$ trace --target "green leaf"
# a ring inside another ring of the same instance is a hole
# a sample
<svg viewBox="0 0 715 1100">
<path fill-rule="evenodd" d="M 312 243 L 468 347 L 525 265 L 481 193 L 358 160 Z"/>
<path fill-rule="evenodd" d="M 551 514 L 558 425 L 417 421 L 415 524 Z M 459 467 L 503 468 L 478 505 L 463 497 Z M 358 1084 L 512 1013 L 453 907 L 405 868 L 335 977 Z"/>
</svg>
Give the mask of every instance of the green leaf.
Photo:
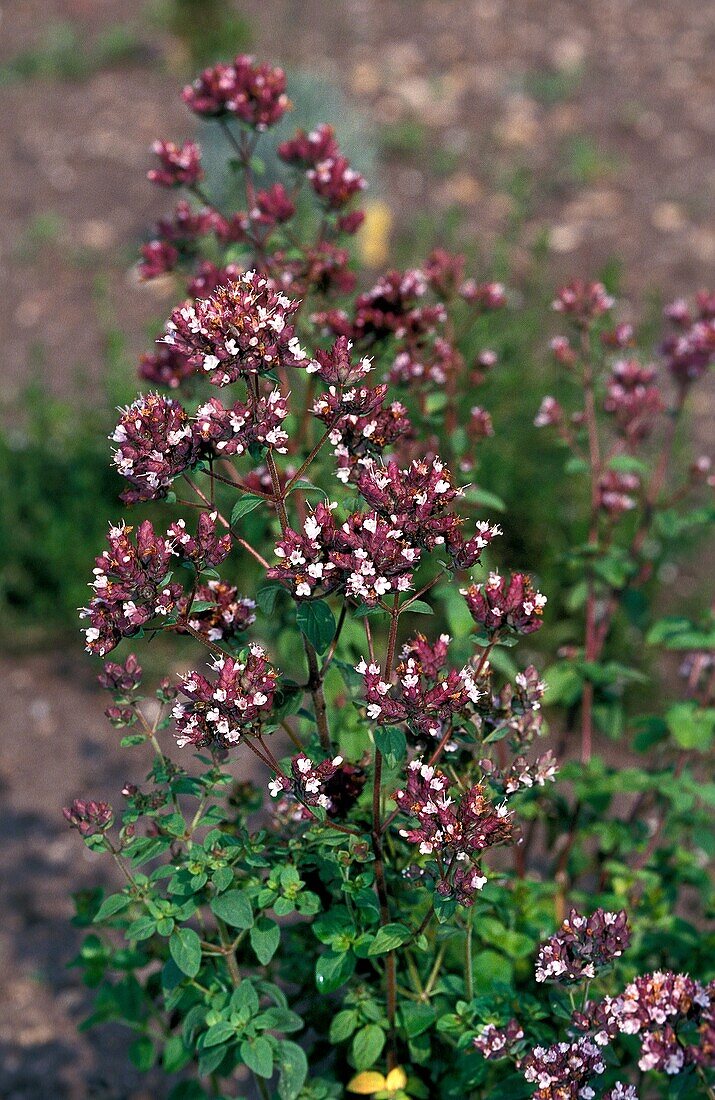
<svg viewBox="0 0 715 1100">
<path fill-rule="evenodd" d="M 226 1021 L 220 1020 L 209 1028 L 204 1035 L 202 1047 L 207 1048 L 225 1043 L 236 1037 L 236 1030 L 234 1026 Z"/>
<path fill-rule="evenodd" d="M 375 745 L 384 756 L 389 766 L 393 767 L 405 757 L 407 747 L 405 734 L 402 728 L 388 726 L 378 728 L 374 733 Z"/>
<path fill-rule="evenodd" d="M 234 889 L 216 897 L 211 901 L 210 906 L 213 913 L 231 927 L 243 930 L 252 927 L 254 922 L 252 908 L 249 900 L 241 890 Z"/>
<path fill-rule="evenodd" d="M 278 583 L 273 583 L 265 585 L 258 590 L 256 596 L 256 602 L 263 613 L 268 615 L 272 614 L 275 607 L 276 598 L 280 592 L 285 592 L 286 590 L 284 586 Z"/>
<path fill-rule="evenodd" d="M 263 1078 L 270 1078 L 273 1072 L 273 1051 L 270 1043 L 265 1037 L 259 1037 L 253 1040 L 241 1042 L 240 1054 L 243 1061 L 254 1073 Z"/>
<path fill-rule="evenodd" d="M 230 522 L 233 527 L 241 518 L 255 509 L 264 502 L 264 498 L 259 496 L 249 494 L 240 498 L 233 507 Z"/>
<path fill-rule="evenodd" d="M 436 1010 L 432 1005 L 408 1002 L 404 1002 L 400 1007 L 400 1018 L 402 1026 L 408 1039 L 414 1038 L 425 1032 L 434 1022 L 437 1015 Z"/>
<path fill-rule="evenodd" d="M 398 923 L 390 923 L 380 928 L 377 933 L 368 951 L 368 956 L 374 956 L 390 952 L 403 944 L 410 938 L 411 934 L 410 930 L 405 925 Z"/>
<path fill-rule="evenodd" d="M 351 1051 L 356 1070 L 368 1070 L 376 1064 L 385 1045 L 385 1034 L 381 1028 L 374 1024 L 368 1024 L 357 1032 L 352 1041 Z"/>
<path fill-rule="evenodd" d="M 139 1070 L 145 1072 L 151 1069 L 154 1064 L 156 1057 L 156 1051 L 153 1042 L 149 1037 L 144 1035 L 139 1037 L 130 1045 L 128 1053 L 130 1061 Z"/>
<path fill-rule="evenodd" d="M 289 1009 L 277 1006 L 271 1006 L 255 1018 L 253 1022 L 256 1029 L 276 1031 L 286 1033 L 302 1030 L 304 1023 L 301 1017 L 296 1013 Z"/>
<path fill-rule="evenodd" d="M 168 1073 L 174 1073 L 178 1072 L 186 1066 L 192 1059 L 193 1053 L 185 1044 L 181 1035 L 172 1035 L 166 1040 L 163 1051 L 162 1058 L 162 1067 Z"/>
<path fill-rule="evenodd" d="M 708 752 L 712 744 L 715 731 L 715 708 L 700 708 L 693 702 L 683 702 L 671 706 L 666 714 L 666 721 L 675 741 L 682 749 L 698 751 L 702 753 Z"/>
<path fill-rule="evenodd" d="M 321 993 L 330 993 L 335 991 L 351 977 L 355 969 L 355 957 L 351 951 L 339 953 L 330 951 L 318 958 L 316 965 L 316 986 Z"/>
<path fill-rule="evenodd" d="M 278 1059 L 279 1077 L 277 1089 L 280 1100 L 296 1100 L 302 1089 L 308 1074 L 308 1064 L 306 1054 L 299 1045 L 289 1040 L 284 1040 L 279 1043 Z"/>
<path fill-rule="evenodd" d="M 334 616 L 328 604 L 321 600 L 311 600 L 302 602 L 298 605 L 296 615 L 298 625 L 300 630 L 308 639 L 318 654 L 324 653 L 334 636 L 336 628 Z"/>
<path fill-rule="evenodd" d="M 117 894 L 111 895 L 104 900 L 93 919 L 93 923 L 99 923 L 120 912 L 130 905 L 132 899 L 121 893 Z"/>
<path fill-rule="evenodd" d="M 471 503 L 484 507 L 493 509 L 500 512 L 506 512 L 506 505 L 502 498 L 493 493 L 476 486 L 469 486 L 465 491 L 464 497 Z"/>
<path fill-rule="evenodd" d="M 359 1018 L 357 1011 L 348 1009 L 340 1011 L 333 1018 L 330 1026 L 329 1037 L 331 1044 L 337 1044 L 346 1040 L 352 1035 L 357 1026 Z"/>
<path fill-rule="evenodd" d="M 169 946 L 171 955 L 178 968 L 188 977 L 193 978 L 198 974 L 201 963 L 201 950 L 200 939 L 197 933 L 189 928 L 176 928 L 169 938 Z"/>
<path fill-rule="evenodd" d="M 434 614 L 434 609 L 425 601 L 419 599 L 415 599 L 407 602 L 405 606 L 402 610 L 414 613 L 429 615 Z"/>
<path fill-rule="evenodd" d="M 265 917 L 260 917 L 250 930 L 250 939 L 251 945 L 260 963 L 264 966 L 270 961 L 278 947 L 280 939 L 280 929 L 275 922 Z"/>
</svg>

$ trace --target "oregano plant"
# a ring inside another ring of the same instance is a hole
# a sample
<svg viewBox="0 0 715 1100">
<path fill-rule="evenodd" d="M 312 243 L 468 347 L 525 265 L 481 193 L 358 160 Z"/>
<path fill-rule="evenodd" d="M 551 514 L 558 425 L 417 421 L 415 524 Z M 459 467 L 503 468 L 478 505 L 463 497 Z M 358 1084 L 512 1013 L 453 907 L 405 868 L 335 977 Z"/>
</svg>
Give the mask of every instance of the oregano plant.
<svg viewBox="0 0 715 1100">
<path fill-rule="evenodd" d="M 368 280 L 352 263 L 365 180 L 351 167 L 328 124 L 280 143 L 281 180 L 269 175 L 256 149 L 290 108 L 284 72 L 244 56 L 206 71 L 182 93 L 189 108 L 225 139 L 226 171 L 244 198 L 238 211 L 215 203 L 197 143 L 157 142 L 152 183 L 184 193 L 142 252 L 141 275 L 183 281 L 183 295 L 139 371 L 152 388 L 122 412 L 112 439 L 128 518 L 113 522 L 96 563 L 84 619 L 87 650 L 103 661 L 100 683 L 113 698 L 106 714 L 125 745 L 144 755 L 116 810 L 104 801 L 77 799 L 64 813 L 90 849 L 115 861 L 121 887 L 77 896 L 77 923 L 88 931 L 76 962 L 97 994 L 90 1022 L 121 1021 L 135 1034 L 128 1054 L 141 1071 L 162 1067 L 172 1100 L 235 1096 L 311 1100 L 341 1096 L 519 1098 L 714 1096 L 715 987 L 708 983 L 709 811 L 715 800 L 703 770 L 713 733 L 711 620 L 648 613 L 658 571 L 683 533 L 705 525 L 708 462 L 700 458 L 671 490 L 676 429 L 715 350 L 714 299 L 673 306 L 659 370 L 639 360 L 633 328 L 610 318 L 614 303 L 601 283 L 575 282 L 558 291 L 554 307 L 572 329 L 551 344 L 565 371 L 563 393 L 545 399 L 537 418 L 569 453 L 562 500 L 574 536 L 553 623 L 535 576 L 502 557 L 502 501 L 477 481 L 479 451 L 495 432 L 490 413 L 472 397 L 495 366 L 494 353 L 467 354 L 476 327 L 495 312 L 520 320 L 503 285 L 468 278 L 465 258 L 437 249 L 418 267 Z M 634 631 L 682 656 L 683 691 L 658 714 L 634 715 L 627 691 L 648 677 L 628 653 Z M 133 648 L 161 637 L 168 643 L 152 650 L 182 671 L 147 683 Z M 626 759 L 598 755 L 608 733 Z M 657 375 L 672 379 L 672 404 Z M 665 424 L 659 450 L 647 442 Z"/>
</svg>

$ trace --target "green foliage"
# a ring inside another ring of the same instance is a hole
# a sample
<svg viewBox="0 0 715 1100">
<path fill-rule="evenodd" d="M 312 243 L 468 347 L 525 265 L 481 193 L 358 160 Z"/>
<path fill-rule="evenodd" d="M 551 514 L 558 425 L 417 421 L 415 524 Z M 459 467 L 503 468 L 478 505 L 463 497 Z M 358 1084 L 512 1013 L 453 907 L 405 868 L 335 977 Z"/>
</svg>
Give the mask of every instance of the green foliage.
<svg viewBox="0 0 715 1100">
<path fill-rule="evenodd" d="M 17 81 L 54 79 L 80 81 L 89 79 L 95 72 L 114 66 L 145 59 L 147 55 L 146 47 L 133 28 L 123 23 L 112 26 L 105 30 L 89 43 L 72 22 L 56 22 L 47 28 L 39 44 L 16 55 L 0 66 L 0 85 Z"/>
<path fill-rule="evenodd" d="M 322 427 L 310 418 L 323 381 L 340 406 L 358 400 L 351 383 L 291 367 L 287 449 L 250 442 L 232 458 L 220 449 L 192 453 L 167 500 L 172 518 L 184 492 L 231 546 L 208 563 L 176 535 L 174 568 L 152 544 L 126 593 L 108 574 L 121 575 L 129 552 L 95 581 L 93 614 L 116 633 L 91 628 L 87 644 L 105 656 L 126 637 L 134 644 L 167 632 L 206 650 L 198 670 L 142 696 L 134 663 L 104 666 L 122 746 L 151 756 L 141 787 L 127 785 L 121 814 L 96 801 L 76 801 L 65 814 L 93 852 L 106 852 L 123 870 L 122 890 L 78 898 L 76 923 L 88 931 L 76 962 L 96 996 L 88 1026 L 116 1020 L 131 1029 L 133 1063 L 185 1075 L 172 1094 L 220 1097 L 248 1087 L 281 1100 L 317 1100 L 352 1093 L 379 1097 L 514 1098 L 534 1093 L 521 1056 L 574 1035 L 590 999 L 618 995 L 629 980 L 659 968 L 686 971 L 705 984 L 712 972 L 711 819 L 715 793 L 703 770 L 713 739 L 711 617 L 683 605 L 663 617 L 656 588 L 713 521 L 695 474 L 682 473 L 675 438 L 692 380 L 677 375 L 647 430 L 611 418 L 613 336 L 607 337 L 607 287 L 578 285 L 562 296 L 558 330 L 569 333 L 567 369 L 558 372 L 545 350 L 547 298 L 540 280 L 525 285 L 523 306 L 487 287 L 488 309 L 472 293 L 433 256 L 419 293 L 397 320 L 354 322 L 351 372 L 368 352 L 378 380 L 389 378 L 413 425 L 392 496 L 376 481 L 380 518 L 366 515 L 357 490 L 373 422 L 349 440 L 358 415 Z M 632 942 L 571 979 L 566 967 L 545 992 L 533 969 L 539 946 L 559 928 L 571 908 L 630 912 Z M 229 244 L 220 259 L 286 272 L 344 233 L 335 209 L 296 190 L 296 221 Z M 220 202 L 253 200 L 255 187 L 272 181 L 280 166 L 271 152 L 254 156 L 259 132 L 232 132 L 229 123 L 214 130 L 208 166 L 221 160 Z M 314 313 L 328 303 L 359 309 L 306 276 L 293 323 L 311 354 L 326 341 Z M 210 582 L 234 582 L 257 603 L 249 641 L 219 611 Z M 284 386 L 279 352 L 250 372 L 226 343 L 252 417 L 264 387 Z M 454 359 L 445 372 L 395 382 L 389 372 L 403 350 L 435 366 L 435 326 Z M 618 1032 L 608 1046 L 602 1088 L 636 1075 L 637 1041 Z M 515 1063 L 483 1057 L 475 1041 L 489 1024 L 502 1029 L 516 1018 L 523 1033 L 514 1042 Z M 696 1030 L 705 997 L 701 991 L 677 1019 L 677 1042 L 707 1047 L 709 1032 Z M 713 1087 L 693 1054 L 682 1062 L 682 1096 Z M 551 439 L 533 425 L 544 392 L 557 392 L 562 414 L 550 413 Z M 476 402 L 493 414 L 495 437 L 471 424 Z M 175 439 L 149 438 L 150 462 L 177 447 Z M 529 202 L 529 178 L 518 177 L 512 190 L 524 210 Z M 205 397 L 210 385 L 197 371 L 186 398 Z M 246 318 L 222 316 L 228 335 L 238 340 Z M 647 1073 L 652 1096 L 666 1095 L 664 1075 Z M 545 601 L 520 571 L 531 566 L 550 600 Z M 504 536 L 476 522 L 501 512 Z M 488 532 L 471 558 L 463 534 Z M 538 757 L 533 742 L 549 732 L 552 749 Z M 345 548 L 351 518 L 364 541 Z M 401 502 L 398 490 L 410 476 L 420 485 Z M 168 755 L 172 728 L 178 735 L 178 761 Z M 335 432 L 339 457 L 357 460 L 336 473 Z M 515 571 L 510 584 L 496 570 L 502 561 Z M 420 325 L 423 302 L 439 318 Z M 499 843 L 511 848 L 498 860 L 487 851 Z M 199 249 L 181 258 L 188 275 Z M 336 502 L 310 516 L 316 500 Z"/>
</svg>

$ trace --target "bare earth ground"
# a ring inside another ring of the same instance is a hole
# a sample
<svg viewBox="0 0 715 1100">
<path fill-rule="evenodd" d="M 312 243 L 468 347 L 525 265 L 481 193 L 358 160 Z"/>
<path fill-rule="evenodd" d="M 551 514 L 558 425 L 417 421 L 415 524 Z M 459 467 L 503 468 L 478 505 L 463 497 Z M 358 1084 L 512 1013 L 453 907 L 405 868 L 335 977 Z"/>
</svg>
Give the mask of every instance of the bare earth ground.
<svg viewBox="0 0 715 1100">
<path fill-rule="evenodd" d="M 564 0 L 544 4 L 529 0 L 251 0 L 240 7 L 254 23 L 256 51 L 289 66 L 318 71 L 342 85 L 354 102 L 392 134 L 414 121 L 421 125 L 412 144 L 395 139 L 382 174 L 382 196 L 395 210 L 399 226 L 409 231 L 411 210 L 458 208 L 486 256 L 514 211 L 513 182 L 515 170 L 529 169 L 533 180 L 522 242 L 524 264 L 529 244 L 548 226 L 553 273 L 591 272 L 616 252 L 624 261 L 626 295 L 638 303 L 652 287 L 688 295 L 712 278 L 715 242 L 711 203 L 715 184 L 715 98 L 713 94 L 713 9 L 697 0 Z M 101 369 L 102 338 L 91 296 L 98 274 L 107 277 L 111 304 L 135 354 L 146 345 L 145 326 L 169 305 L 127 274 L 141 234 L 166 203 L 144 180 L 150 141 L 157 136 L 181 137 L 191 122 L 176 96 L 182 57 L 178 44 L 147 30 L 156 63 L 98 72 L 84 83 L 20 82 L 0 88 L 0 270 L 1 330 L 0 399 L 15 396 L 29 376 L 35 348 L 46 348 L 45 384 L 54 391 L 72 391 L 79 369 L 92 381 Z M 70 890 L 94 884 L 101 871 L 60 821 L 61 804 L 82 793 L 115 798 L 128 764 L 102 717 L 103 704 L 77 643 L 74 652 L 5 659 L 0 667 L 3 696 L 0 751 L 0 868 L 5 892 L 0 945 L 0 1095 L 18 1100 L 100 1097 L 121 1100 L 161 1095 L 159 1086 L 125 1068 L 125 1035 L 112 1031 L 79 1040 L 74 1030 L 84 1002 L 74 972 L 64 969 L 75 945 L 68 927 Z M 36 42 L 41 29 L 59 18 L 77 20 L 90 38 L 107 25 L 140 19 L 145 4 L 135 0 L 0 0 L 0 57 L 5 60 Z M 33 247 L 32 219 L 47 210 L 58 216 L 53 246 Z"/>
</svg>

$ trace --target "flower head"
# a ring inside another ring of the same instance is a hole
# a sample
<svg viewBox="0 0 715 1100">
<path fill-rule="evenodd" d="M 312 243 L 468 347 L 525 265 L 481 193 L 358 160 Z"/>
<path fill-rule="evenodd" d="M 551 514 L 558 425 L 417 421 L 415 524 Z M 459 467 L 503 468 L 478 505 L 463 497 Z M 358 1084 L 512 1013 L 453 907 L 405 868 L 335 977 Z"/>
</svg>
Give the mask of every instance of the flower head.
<svg viewBox="0 0 715 1100">
<path fill-rule="evenodd" d="M 224 286 L 219 286 L 209 298 L 176 308 L 167 324 L 163 342 L 183 352 L 194 365 L 207 373 L 212 384 L 222 386 L 235 381 L 241 376 L 270 372 L 281 366 L 307 366 L 307 361 L 289 321 L 299 304 L 273 289 L 268 280 L 255 272 L 247 272 L 236 281 Z"/>
<path fill-rule="evenodd" d="M 488 799 L 483 785 L 477 784 L 468 789 L 456 800 L 451 796 L 452 782 L 443 772 L 417 758 L 408 766 L 406 787 L 395 792 L 395 799 L 399 808 L 416 821 L 414 827 L 400 830 L 400 835 L 411 843 L 419 845 L 420 854 L 438 856 L 440 869 L 437 890 L 444 897 L 456 896 L 461 905 L 472 905 L 475 895 L 486 882 L 479 863 L 480 856 L 488 848 L 509 840 L 512 834 L 511 815 L 504 805 L 495 805 Z"/>
<path fill-rule="evenodd" d="M 182 598 L 178 605 L 178 612 L 180 619 L 185 619 L 191 628 L 212 642 L 227 640 L 245 632 L 255 621 L 255 602 L 248 598 L 239 596 L 238 591 L 235 587 L 222 581 L 213 579 L 208 582 L 197 586 L 190 605 L 188 596 Z"/>
<path fill-rule="evenodd" d="M 85 631 L 87 651 L 102 656 L 114 649 L 121 639 L 135 634 L 154 617 L 166 617 L 173 609 L 182 592 L 181 586 L 167 579 L 174 550 L 171 536 L 158 536 L 148 519 L 138 526 L 135 542 L 131 537 L 133 529 L 123 524 L 110 528 L 107 548 L 97 557 L 94 571 L 93 596 L 87 607 L 81 610 L 81 617 L 89 620 L 90 625 Z"/>
<path fill-rule="evenodd" d="M 450 507 L 462 494 L 462 490 L 454 486 L 452 473 L 437 456 L 430 461 L 414 460 L 408 469 L 400 469 L 395 461 L 389 462 L 385 468 L 372 463 L 356 479 L 357 487 L 368 504 L 401 528 L 410 539 L 427 550 L 443 546 L 457 568 L 466 568 L 478 562 L 483 550 L 501 530 L 488 524 L 478 524 L 477 534 L 471 539 L 465 539 L 462 531 L 463 519 Z"/>
<path fill-rule="evenodd" d="M 303 752 L 291 758 L 291 776 L 279 774 L 269 785 L 269 790 L 273 798 L 290 793 L 302 804 L 308 806 L 319 806 L 330 812 L 334 808 L 326 789 L 327 785 L 334 777 L 343 763 L 342 757 L 338 756 L 332 759 L 327 759 L 316 764 Z"/>
<path fill-rule="evenodd" d="M 286 452 L 287 435 L 282 424 L 288 413 L 288 402 L 276 389 L 269 394 L 250 404 L 235 403 L 231 408 L 227 408 L 216 398 L 212 398 L 197 410 L 195 431 L 202 444 L 215 454 L 226 456 L 243 454 L 252 446 L 257 445 L 282 454 Z"/>
<path fill-rule="evenodd" d="M 187 530 L 185 521 L 181 519 L 172 524 L 168 533 L 172 539 L 174 552 L 184 560 L 192 562 L 199 571 L 208 568 L 214 568 L 223 562 L 230 552 L 232 544 L 230 534 L 218 535 L 216 525 L 217 513 L 202 512 L 199 517 L 195 536 L 190 535 Z"/>
<path fill-rule="evenodd" d="M 599 907 L 588 918 L 572 908 L 558 933 L 551 937 L 539 950 L 536 965 L 536 982 L 554 981 L 564 983 L 572 983 L 594 978 L 601 969 L 620 956 L 630 943 L 630 930 L 626 911 L 608 912 Z"/>
<path fill-rule="evenodd" d="M 270 665 L 262 648 L 253 644 L 245 653 L 235 658 L 228 656 L 215 659 L 211 666 L 217 676 L 212 680 L 197 672 L 189 672 L 181 678 L 181 693 L 187 698 L 176 703 L 173 710 L 177 733 L 177 743 L 181 748 L 190 743 L 198 747 L 212 744 L 225 745 L 236 743 L 243 737 L 260 734 L 265 724 L 270 720 L 278 672 Z"/>
<path fill-rule="evenodd" d="M 546 597 L 534 590 L 530 578 L 520 573 L 514 573 L 509 581 L 494 571 L 485 583 L 471 586 L 463 592 L 472 617 L 491 639 L 505 633 L 528 634 L 539 629 Z"/>
<path fill-rule="evenodd" d="M 157 499 L 164 495 L 174 479 L 194 464 L 198 456 L 198 447 L 188 415 L 179 402 L 155 393 L 140 397 L 123 410 L 121 419 L 110 438 L 118 445 L 112 458 L 120 474 L 129 481 L 130 487 L 121 494 L 121 499 L 129 503 Z"/>
<path fill-rule="evenodd" d="M 483 694 L 477 686 L 472 670 L 468 666 L 459 670 L 446 668 L 446 657 L 449 638 L 443 634 L 433 646 L 422 635 L 418 635 L 406 644 L 396 669 L 395 682 L 384 682 L 379 665 L 361 661 L 356 670 L 364 677 L 364 689 L 369 721 L 381 724 L 397 724 L 405 721 L 418 733 L 430 738 L 440 738 L 447 727 L 459 716 L 465 716 L 469 709 Z"/>
<path fill-rule="evenodd" d="M 619 429 L 630 442 L 638 442 L 648 436 L 652 429 L 654 420 L 664 407 L 662 395 L 658 386 L 655 382 L 656 372 L 655 368 L 642 366 L 637 360 L 620 360 L 614 364 L 607 386 L 607 393 L 603 408 L 612 415 Z"/>
<path fill-rule="evenodd" d="M 599 1048 L 588 1038 L 582 1037 L 574 1042 L 560 1042 L 548 1047 L 538 1046 L 528 1053 L 522 1064 L 522 1071 L 526 1081 L 536 1085 L 534 1096 L 538 1100 L 591 1100 L 596 1096 L 591 1084 L 594 1078 L 604 1073 L 605 1065 Z"/>
<path fill-rule="evenodd" d="M 574 280 L 573 282 L 559 289 L 552 308 L 557 312 L 571 316 L 579 326 L 588 327 L 595 320 L 613 307 L 615 300 L 606 290 L 601 282 L 585 282 L 581 280 Z"/>
<path fill-rule="evenodd" d="M 69 823 L 71 828 L 76 828 L 83 837 L 89 837 L 104 832 L 111 826 L 113 818 L 112 807 L 107 803 L 90 800 L 76 799 L 71 806 L 63 808 L 63 815 Z"/>
<path fill-rule="evenodd" d="M 204 172 L 201 163 L 201 152 L 196 142 L 188 141 L 182 146 L 166 141 L 156 141 L 151 149 L 159 159 L 160 166 L 146 173 L 150 181 L 164 187 L 193 186 L 203 178 Z"/>
<path fill-rule="evenodd" d="M 374 513 L 353 512 L 342 525 L 337 522 L 330 507 L 320 503 L 306 521 L 302 533 L 289 528 L 274 550 L 281 563 L 269 570 L 268 577 L 288 584 L 297 598 L 309 598 L 340 590 L 356 602 L 373 606 L 389 592 L 403 592 L 409 589 L 420 555 L 419 548 L 412 546 L 400 530 Z"/>
<path fill-rule="evenodd" d="M 205 70 L 193 83 L 184 88 L 183 99 L 196 114 L 209 117 L 219 117 L 230 113 L 258 131 L 265 130 L 279 121 L 291 106 L 286 93 L 286 78 L 283 70 L 264 64 L 257 64 L 249 55 L 240 55 L 230 64 L 221 64 Z"/>
</svg>

